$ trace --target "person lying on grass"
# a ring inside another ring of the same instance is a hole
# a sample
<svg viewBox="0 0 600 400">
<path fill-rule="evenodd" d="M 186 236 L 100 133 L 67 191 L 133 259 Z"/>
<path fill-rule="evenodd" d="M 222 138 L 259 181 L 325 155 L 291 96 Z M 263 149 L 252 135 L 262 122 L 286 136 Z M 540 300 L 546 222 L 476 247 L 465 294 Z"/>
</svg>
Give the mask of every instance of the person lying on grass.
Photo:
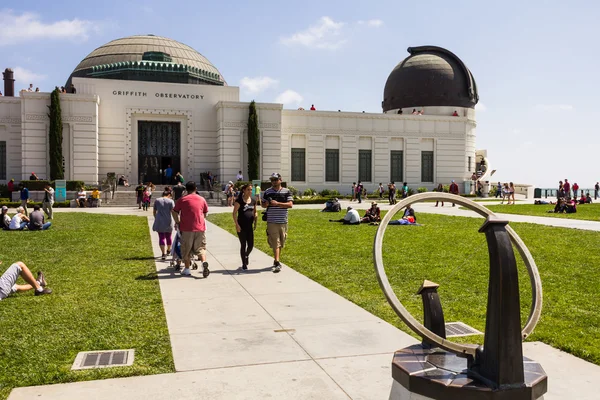
<svg viewBox="0 0 600 400">
<path fill-rule="evenodd" d="M 416 223 L 416 216 L 414 210 L 411 206 L 411 204 L 407 205 L 402 218 L 397 220 L 393 220 L 389 222 L 389 225 L 421 225 Z"/>
<path fill-rule="evenodd" d="M 334 220 L 330 219 L 329 222 L 340 222 L 346 225 L 356 225 L 360 224 L 361 220 L 358 211 L 349 206 L 348 208 L 347 206 L 347 212 L 345 216 L 341 219 L 337 220 Z"/>
<path fill-rule="evenodd" d="M 35 294 L 36 296 L 40 295 L 51 294 L 52 290 L 46 287 L 47 285 L 43 272 L 38 272 L 37 280 L 34 278 L 30 270 L 24 263 L 19 261 L 12 264 L 4 273 L 0 278 L 0 300 L 1 300 L 16 292 L 21 292 L 35 289 Z M 20 276 L 28 283 L 24 285 L 17 285 L 16 283 L 19 276 Z"/>
</svg>

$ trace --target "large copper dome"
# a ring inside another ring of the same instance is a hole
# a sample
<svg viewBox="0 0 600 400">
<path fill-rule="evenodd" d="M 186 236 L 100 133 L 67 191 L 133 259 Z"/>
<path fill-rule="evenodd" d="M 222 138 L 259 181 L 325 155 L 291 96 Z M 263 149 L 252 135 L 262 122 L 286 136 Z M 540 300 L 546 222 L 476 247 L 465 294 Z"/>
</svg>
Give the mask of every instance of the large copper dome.
<svg viewBox="0 0 600 400">
<path fill-rule="evenodd" d="M 390 74 L 385 85 L 382 107 L 384 112 L 401 108 L 412 108 L 428 106 L 448 106 L 474 108 L 478 101 L 477 89 L 474 77 L 466 66 L 456 55 L 445 49 L 434 46 L 408 47 L 410 55 L 396 66 Z"/>
<path fill-rule="evenodd" d="M 69 78 L 69 84 L 72 77 L 86 77 L 116 79 L 205 84 L 222 85 L 226 84 L 225 80 L 216 67 L 204 56 L 189 46 L 168 38 L 151 35 L 136 35 L 114 40 L 94 50 L 79 63 Z"/>
</svg>

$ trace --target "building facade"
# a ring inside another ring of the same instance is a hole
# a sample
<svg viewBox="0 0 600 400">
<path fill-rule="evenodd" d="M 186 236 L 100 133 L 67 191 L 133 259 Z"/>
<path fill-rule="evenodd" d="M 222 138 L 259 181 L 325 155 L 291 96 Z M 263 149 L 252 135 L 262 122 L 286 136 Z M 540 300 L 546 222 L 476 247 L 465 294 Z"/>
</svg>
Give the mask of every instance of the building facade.
<svg viewBox="0 0 600 400">
<path fill-rule="evenodd" d="M 75 87 L 76 93 L 61 94 L 65 179 L 95 184 L 112 172 L 125 176 L 131 181 L 161 181 L 162 171 L 169 165 L 189 180 L 199 180 L 201 174 L 210 171 L 222 182 L 232 180 L 240 169 L 247 177 L 247 126 L 249 103 L 239 101 L 239 88 L 227 85 L 217 69 L 198 53 L 181 43 L 155 36 L 135 36 L 114 41 L 97 49 L 82 61 L 67 81 L 67 88 Z M 475 128 L 476 87 L 473 80 L 469 91 L 470 72 L 455 56 L 443 49 L 423 46 L 402 62 L 389 75 L 384 94 L 383 113 L 284 110 L 281 104 L 257 103 L 261 146 L 260 174 L 265 180 L 274 172 L 280 172 L 287 183 L 299 189 L 335 189 L 347 194 L 353 182 L 361 180 L 370 191 L 380 183 L 407 181 L 411 186 L 431 189 L 439 183 L 468 181 L 476 165 Z M 42 179 L 48 177 L 48 140 L 50 93 L 21 92 L 19 97 L 0 96 L 0 184 L 10 179 L 26 180 L 33 171 Z"/>
</svg>

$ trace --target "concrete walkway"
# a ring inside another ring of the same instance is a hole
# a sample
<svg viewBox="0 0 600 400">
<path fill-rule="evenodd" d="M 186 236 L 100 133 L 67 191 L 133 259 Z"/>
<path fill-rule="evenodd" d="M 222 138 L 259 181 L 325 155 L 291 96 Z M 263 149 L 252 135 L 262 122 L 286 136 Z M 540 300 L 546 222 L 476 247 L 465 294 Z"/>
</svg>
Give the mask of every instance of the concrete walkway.
<svg viewBox="0 0 600 400">
<path fill-rule="evenodd" d="M 198 270 L 190 277 L 183 277 L 167 268 L 168 263 L 158 260 L 156 264 L 174 358 L 176 373 L 13 389 L 8 400 L 35 399 L 77 399 L 112 400 L 119 398 L 136 400 L 163 399 L 388 399 L 392 382 L 390 366 L 393 351 L 417 342 L 410 336 L 302 275 L 286 267 L 278 275 L 270 272 L 272 257 L 257 250 L 252 251 L 250 271 L 239 271 L 238 239 L 209 222 L 207 231 L 211 275 L 204 280 Z M 594 383 L 600 380 L 600 367 L 586 362 L 541 343 L 524 343 L 524 354 L 540 362 L 549 376 L 549 390 L 545 400 L 576 398 L 580 400 L 598 399 Z M 149 215 L 134 209 L 103 209 L 113 214 Z M 156 234 L 151 233 L 155 257 L 160 255 Z M 211 209 L 211 211 L 231 212 L 231 208 Z M 446 207 L 453 212 L 463 211 Z M 153 217 L 148 217 L 149 227 Z"/>
</svg>

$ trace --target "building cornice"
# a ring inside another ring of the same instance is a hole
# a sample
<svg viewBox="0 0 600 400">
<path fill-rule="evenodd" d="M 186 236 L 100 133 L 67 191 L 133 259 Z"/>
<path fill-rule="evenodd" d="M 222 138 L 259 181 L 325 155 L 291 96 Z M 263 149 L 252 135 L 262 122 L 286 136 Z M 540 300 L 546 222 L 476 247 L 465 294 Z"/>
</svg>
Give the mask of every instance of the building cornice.
<svg viewBox="0 0 600 400">
<path fill-rule="evenodd" d="M 247 122 L 235 121 L 226 121 L 219 123 L 218 129 L 231 128 L 247 129 Z M 263 122 L 259 122 L 259 129 L 280 130 L 281 127 L 279 123 L 274 122 L 274 123 Z"/>
<path fill-rule="evenodd" d="M 295 117 L 299 116 L 308 117 L 335 118 L 347 118 L 367 120 L 382 120 L 423 121 L 456 122 L 461 122 L 474 121 L 468 119 L 468 117 L 454 116 L 432 115 L 393 114 L 377 113 L 349 112 L 319 111 L 301 110 L 283 110 L 282 115 L 289 117 Z"/>
<path fill-rule="evenodd" d="M 215 106 L 217 109 L 224 108 L 245 109 L 249 109 L 250 102 L 241 102 L 223 101 L 219 101 Z M 272 110 L 281 111 L 283 108 L 283 104 L 275 103 L 258 103 L 257 101 L 256 105 L 257 109 L 264 110 Z"/>
<path fill-rule="evenodd" d="M 4 96 L 0 96 L 0 104 L 17 104 L 21 102 L 21 98 L 20 97 Z"/>
<path fill-rule="evenodd" d="M 382 131 L 346 130 L 331 128 L 331 129 L 296 127 L 285 127 L 282 131 L 282 133 L 290 135 L 297 134 L 309 134 L 331 136 L 363 136 L 386 137 L 394 136 L 403 137 L 417 137 L 421 138 L 446 137 L 460 138 L 464 137 L 464 132 L 431 132 L 409 131 Z"/>
<path fill-rule="evenodd" d="M 4 117 L 2 118 L 0 118 L 0 123 L 9 124 L 21 124 L 21 120 L 20 118 Z"/>
</svg>

